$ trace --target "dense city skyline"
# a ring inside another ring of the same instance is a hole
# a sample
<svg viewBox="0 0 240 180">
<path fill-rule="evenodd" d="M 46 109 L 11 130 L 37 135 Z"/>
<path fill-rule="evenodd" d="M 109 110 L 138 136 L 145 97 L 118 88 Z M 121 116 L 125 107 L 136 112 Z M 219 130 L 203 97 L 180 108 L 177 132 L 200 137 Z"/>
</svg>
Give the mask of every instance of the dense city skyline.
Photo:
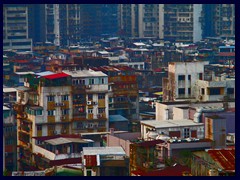
<svg viewBox="0 0 240 180">
<path fill-rule="evenodd" d="M 235 171 L 235 27 L 235 4 L 3 4 L 3 176 L 235 176 Z"/>
</svg>

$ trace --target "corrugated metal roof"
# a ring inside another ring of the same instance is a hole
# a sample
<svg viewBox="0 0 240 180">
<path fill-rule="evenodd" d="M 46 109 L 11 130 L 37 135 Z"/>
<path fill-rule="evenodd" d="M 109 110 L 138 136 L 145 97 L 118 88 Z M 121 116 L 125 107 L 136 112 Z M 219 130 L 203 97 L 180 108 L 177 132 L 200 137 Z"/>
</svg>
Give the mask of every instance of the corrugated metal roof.
<svg viewBox="0 0 240 180">
<path fill-rule="evenodd" d="M 60 138 L 56 138 L 47 140 L 44 141 L 52 145 L 59 145 L 64 144 L 71 143 L 75 142 L 73 143 L 86 143 L 88 142 L 80 138 L 70 138 L 58 137 Z"/>
<path fill-rule="evenodd" d="M 124 117 L 120 115 L 109 115 L 109 122 L 116 122 L 123 121 L 127 121 L 129 120 Z"/>
<path fill-rule="evenodd" d="M 183 176 L 184 171 L 185 172 L 189 172 L 190 174 L 191 170 L 189 167 L 185 166 L 184 166 L 177 164 L 176 166 L 168 167 L 165 168 L 161 170 L 152 171 L 148 172 L 141 171 L 139 170 L 131 172 L 136 175 L 145 176 Z"/>
<path fill-rule="evenodd" d="M 26 72 L 15 72 L 15 74 L 20 75 L 34 74 L 36 74 L 34 72 L 30 71 Z"/>
<path fill-rule="evenodd" d="M 50 71 L 46 71 L 44 72 L 36 73 L 36 75 L 41 76 L 45 76 L 49 75 L 56 74 L 56 73 Z"/>
<path fill-rule="evenodd" d="M 231 171 L 235 171 L 235 149 L 222 149 L 218 150 L 212 149 L 207 151 L 210 156 L 211 156 L 213 160 L 217 162 L 224 170 Z"/>
<path fill-rule="evenodd" d="M 3 92 L 6 93 L 12 92 L 16 92 L 18 90 L 15 88 L 3 88 Z"/>
</svg>

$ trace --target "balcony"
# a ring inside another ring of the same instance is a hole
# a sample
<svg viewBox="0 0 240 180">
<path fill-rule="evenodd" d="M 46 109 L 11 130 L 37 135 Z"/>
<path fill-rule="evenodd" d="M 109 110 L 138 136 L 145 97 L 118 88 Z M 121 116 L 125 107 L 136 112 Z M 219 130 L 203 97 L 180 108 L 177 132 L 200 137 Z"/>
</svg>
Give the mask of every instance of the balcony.
<svg viewBox="0 0 240 180">
<path fill-rule="evenodd" d="M 31 132 L 31 128 L 28 127 L 28 125 L 20 125 L 20 127 L 18 127 L 20 131 L 27 132 L 25 133 L 30 133 Z"/>
</svg>

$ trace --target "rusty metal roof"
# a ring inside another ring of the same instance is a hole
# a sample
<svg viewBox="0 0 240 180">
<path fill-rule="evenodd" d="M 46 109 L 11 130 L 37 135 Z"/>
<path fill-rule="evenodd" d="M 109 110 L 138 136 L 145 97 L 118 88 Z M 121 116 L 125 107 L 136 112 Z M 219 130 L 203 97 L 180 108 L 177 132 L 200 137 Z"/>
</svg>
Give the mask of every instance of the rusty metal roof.
<svg viewBox="0 0 240 180">
<path fill-rule="evenodd" d="M 235 171 L 235 149 L 222 149 L 218 150 L 212 149 L 207 151 L 210 156 L 211 156 L 213 160 L 217 162 L 222 168 L 223 170 L 230 171 Z"/>
</svg>

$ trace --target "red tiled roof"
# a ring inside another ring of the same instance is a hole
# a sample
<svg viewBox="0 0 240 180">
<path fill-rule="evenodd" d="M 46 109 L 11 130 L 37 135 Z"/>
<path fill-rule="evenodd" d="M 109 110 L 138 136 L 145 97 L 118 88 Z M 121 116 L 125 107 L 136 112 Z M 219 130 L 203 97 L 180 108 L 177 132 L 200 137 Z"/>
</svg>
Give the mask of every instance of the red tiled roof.
<svg viewBox="0 0 240 180">
<path fill-rule="evenodd" d="M 220 56 L 235 56 L 235 52 L 221 52 L 217 55 Z"/>
<path fill-rule="evenodd" d="M 139 171 L 133 171 L 132 173 L 136 175 L 145 176 L 183 176 L 183 173 L 187 171 L 187 172 L 191 172 L 191 169 L 189 168 L 190 167 L 184 166 L 177 164 L 176 166 L 168 167 L 164 168 L 163 170 L 159 170 L 147 172 Z"/>
<path fill-rule="evenodd" d="M 208 154 L 218 163 L 221 165 L 224 170 L 231 171 L 235 171 L 235 149 L 223 149 L 217 150 L 211 149 L 213 150 L 208 150 Z"/>
<path fill-rule="evenodd" d="M 44 78 L 52 80 L 53 79 L 63 78 L 66 77 L 70 76 L 70 75 L 63 73 L 57 73 L 59 74 L 55 74 L 44 76 Z"/>
</svg>

